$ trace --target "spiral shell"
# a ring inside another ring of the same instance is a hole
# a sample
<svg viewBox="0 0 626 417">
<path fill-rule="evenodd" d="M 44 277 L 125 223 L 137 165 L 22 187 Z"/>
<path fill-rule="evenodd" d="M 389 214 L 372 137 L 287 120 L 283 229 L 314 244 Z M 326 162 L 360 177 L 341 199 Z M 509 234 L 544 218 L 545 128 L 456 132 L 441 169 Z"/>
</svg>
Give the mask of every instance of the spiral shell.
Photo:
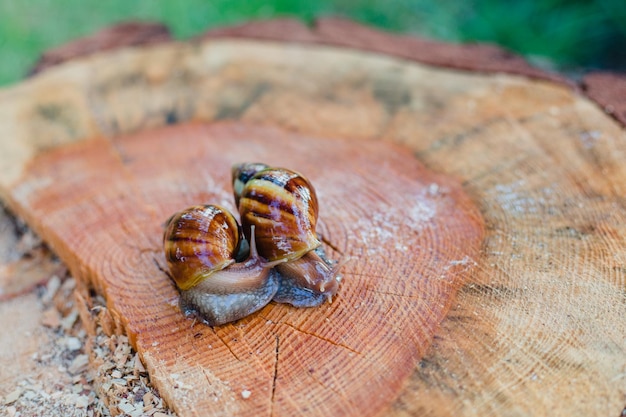
<svg viewBox="0 0 626 417">
<path fill-rule="evenodd" d="M 239 204 L 239 210 L 244 231 L 248 237 L 250 228 L 255 225 L 257 247 L 259 254 L 270 261 L 282 259 L 289 261 L 297 259 L 321 245 L 315 232 L 318 212 L 318 202 L 315 190 L 312 185 L 305 177 L 298 173 L 284 168 L 267 168 L 258 172 L 249 179 L 242 188 Z"/>
<path fill-rule="evenodd" d="M 241 234 L 241 228 L 232 214 L 222 207 L 215 205 L 194 206 L 177 213 L 167 222 L 163 240 L 165 255 L 171 277 L 180 291 L 179 304 L 182 312 L 211 326 L 225 324 L 242 318 L 262 308 L 272 300 L 300 307 L 312 307 L 331 300 L 337 291 L 340 279 L 338 272 L 340 265 L 326 259 L 315 231 L 318 209 L 318 202 L 314 188 L 308 180 L 297 172 L 279 168 L 271 168 L 259 163 L 245 163 L 232 167 L 233 187 L 247 240 Z"/>
<path fill-rule="evenodd" d="M 238 207 L 241 194 L 246 183 L 257 173 L 269 167 L 268 164 L 252 162 L 242 163 L 233 165 L 231 169 L 233 189 L 236 207 Z"/>
<path fill-rule="evenodd" d="M 188 290 L 215 272 L 222 270 L 235 262 L 235 256 L 239 248 L 241 237 L 239 225 L 234 217 L 228 210 L 216 205 L 199 205 L 190 207 L 172 216 L 168 222 L 164 234 L 164 246 L 166 258 L 171 275 L 179 289 Z"/>
</svg>

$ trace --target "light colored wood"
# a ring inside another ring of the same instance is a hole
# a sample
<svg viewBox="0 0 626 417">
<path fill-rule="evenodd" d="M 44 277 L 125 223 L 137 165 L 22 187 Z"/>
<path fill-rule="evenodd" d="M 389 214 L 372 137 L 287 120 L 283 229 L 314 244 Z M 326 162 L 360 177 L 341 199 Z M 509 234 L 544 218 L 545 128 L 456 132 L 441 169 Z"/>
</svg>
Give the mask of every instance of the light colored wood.
<svg viewBox="0 0 626 417">
<path fill-rule="evenodd" d="M 626 280 L 625 221 L 626 136 L 624 130 L 588 101 L 562 86 L 510 76 L 473 74 L 437 69 L 377 55 L 320 47 L 224 40 L 192 45 L 180 44 L 100 55 L 53 69 L 40 77 L 2 93 L 0 109 L 3 153 L 2 193 L 14 207 L 24 209 L 34 194 L 33 184 L 20 189 L 20 179 L 35 172 L 26 164 L 49 142 L 66 143 L 88 137 L 106 138 L 186 119 L 214 120 L 231 119 L 280 127 L 307 136 L 387 141 L 405 145 L 427 167 L 458 178 L 486 220 L 487 233 L 480 257 L 469 260 L 477 263 L 425 357 L 414 368 L 405 386 L 384 412 L 397 415 L 619 415 L 626 399 L 626 352 L 623 291 Z M 156 379 L 175 387 L 176 382 L 155 365 L 152 370 Z M 40 217 L 22 209 L 30 223 L 45 229 Z M 190 405 L 176 397 L 176 409 L 189 410 Z M 149 239 L 135 243 L 139 247 L 154 245 Z M 229 386 L 235 396 L 238 387 Z"/>
<path fill-rule="evenodd" d="M 21 294 L 29 292 L 38 284 L 44 283 L 54 275 L 65 276 L 66 270 L 59 260 L 54 258 L 49 250 L 35 234 L 23 224 L 20 224 L 0 205 L 0 301 L 7 300 Z"/>
<path fill-rule="evenodd" d="M 27 378 L 38 379 L 41 367 L 37 366 L 33 358 L 37 356 L 40 346 L 50 343 L 50 339 L 40 324 L 41 318 L 41 307 L 35 294 L 29 294 L 22 297 L 3 301 L 0 305 L 0 324 L 3 330 L 0 334 L 0 364 L 2 364 L 2 378 L 0 378 L 0 398 L 5 398 L 12 392 L 20 387 L 18 383 Z M 47 380 L 52 382 L 53 378 Z M 14 319 L 19 316 L 19 320 Z M 52 369 L 48 371 L 56 372 Z"/>
</svg>

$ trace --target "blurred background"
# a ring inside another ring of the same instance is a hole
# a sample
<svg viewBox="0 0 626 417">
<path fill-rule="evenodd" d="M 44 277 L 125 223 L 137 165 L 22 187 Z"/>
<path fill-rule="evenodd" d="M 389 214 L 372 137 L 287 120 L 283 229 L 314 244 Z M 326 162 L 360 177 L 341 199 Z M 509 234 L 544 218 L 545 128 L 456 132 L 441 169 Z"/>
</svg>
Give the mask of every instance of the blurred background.
<svg viewBox="0 0 626 417">
<path fill-rule="evenodd" d="M 167 24 L 176 38 L 188 38 L 212 27 L 235 24 L 254 19 L 266 19 L 290 16 L 309 22 L 320 16 L 341 16 L 388 31 L 416 35 L 453 42 L 491 42 L 522 55 L 537 66 L 561 72 L 574 78 L 590 70 L 598 69 L 626 71 L 626 0 L 327 0 L 307 1 L 301 0 L 249 1 L 214 0 L 0 0 L 0 87 L 20 80 L 44 50 L 85 35 L 116 22 L 132 19 L 159 21 Z"/>
</svg>

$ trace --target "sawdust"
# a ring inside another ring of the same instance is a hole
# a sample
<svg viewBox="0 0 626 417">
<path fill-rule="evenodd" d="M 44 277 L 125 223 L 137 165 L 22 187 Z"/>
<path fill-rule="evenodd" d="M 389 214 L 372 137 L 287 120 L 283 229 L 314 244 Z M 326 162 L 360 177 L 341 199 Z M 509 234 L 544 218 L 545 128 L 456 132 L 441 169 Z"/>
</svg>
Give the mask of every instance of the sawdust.
<svg viewBox="0 0 626 417">
<path fill-rule="evenodd" d="M 65 275 L 65 267 L 44 243 L 41 238 L 37 235 L 22 221 L 14 217 L 0 203 L 0 301 L 9 299 L 18 295 L 27 293 L 33 290 L 38 284 L 45 283 L 52 275 Z"/>
<path fill-rule="evenodd" d="M 137 354 L 131 347 L 126 336 L 113 334 L 107 335 L 97 320 L 86 328 L 82 325 L 74 293 L 76 282 L 67 275 L 62 278 L 54 276 L 45 285 L 38 288 L 37 304 L 40 311 L 40 328 L 44 342 L 30 358 L 32 362 L 32 369 L 24 372 L 9 389 L 4 384 L 4 392 L 0 391 L 0 415 L 12 417 L 41 416 L 89 416 L 129 416 L 134 417 L 145 416 L 162 417 L 176 415 L 168 408 L 155 389 L 151 387 L 149 377 Z M 91 301 L 100 314 L 107 309 L 97 297 Z"/>
</svg>

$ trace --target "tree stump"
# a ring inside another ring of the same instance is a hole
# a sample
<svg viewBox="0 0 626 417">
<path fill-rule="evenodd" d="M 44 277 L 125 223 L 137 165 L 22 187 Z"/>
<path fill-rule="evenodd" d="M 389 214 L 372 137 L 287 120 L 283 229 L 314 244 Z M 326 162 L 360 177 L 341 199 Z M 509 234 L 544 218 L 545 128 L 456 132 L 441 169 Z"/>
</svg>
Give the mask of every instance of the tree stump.
<svg viewBox="0 0 626 417">
<path fill-rule="evenodd" d="M 624 186 L 626 145 L 624 129 L 559 77 L 546 75 L 494 48 L 465 49 L 383 34 L 345 22 L 327 20 L 310 29 L 287 20 L 215 31 L 193 41 L 120 49 L 70 60 L 0 94 L 1 197 L 51 245 L 79 281 L 80 298 L 88 305 L 91 291 L 104 295 L 117 329 L 128 334 L 150 372 L 153 382 L 179 415 L 236 414 L 311 415 L 619 415 L 626 401 L 626 325 L 623 320 L 626 271 Z M 187 205 L 214 201 L 232 207 L 229 180 L 230 163 L 253 159 L 295 168 L 308 174 L 321 195 L 320 231 L 333 258 L 349 257 L 339 294 L 331 305 L 305 310 L 274 304 L 234 324 L 212 328 L 184 319 L 176 304 L 177 292 L 162 269 L 161 226 L 169 214 Z M 503 69 L 510 74 L 461 71 L 471 67 L 485 71 Z M 438 65 L 452 62 L 454 69 L 423 65 Z"/>
</svg>

